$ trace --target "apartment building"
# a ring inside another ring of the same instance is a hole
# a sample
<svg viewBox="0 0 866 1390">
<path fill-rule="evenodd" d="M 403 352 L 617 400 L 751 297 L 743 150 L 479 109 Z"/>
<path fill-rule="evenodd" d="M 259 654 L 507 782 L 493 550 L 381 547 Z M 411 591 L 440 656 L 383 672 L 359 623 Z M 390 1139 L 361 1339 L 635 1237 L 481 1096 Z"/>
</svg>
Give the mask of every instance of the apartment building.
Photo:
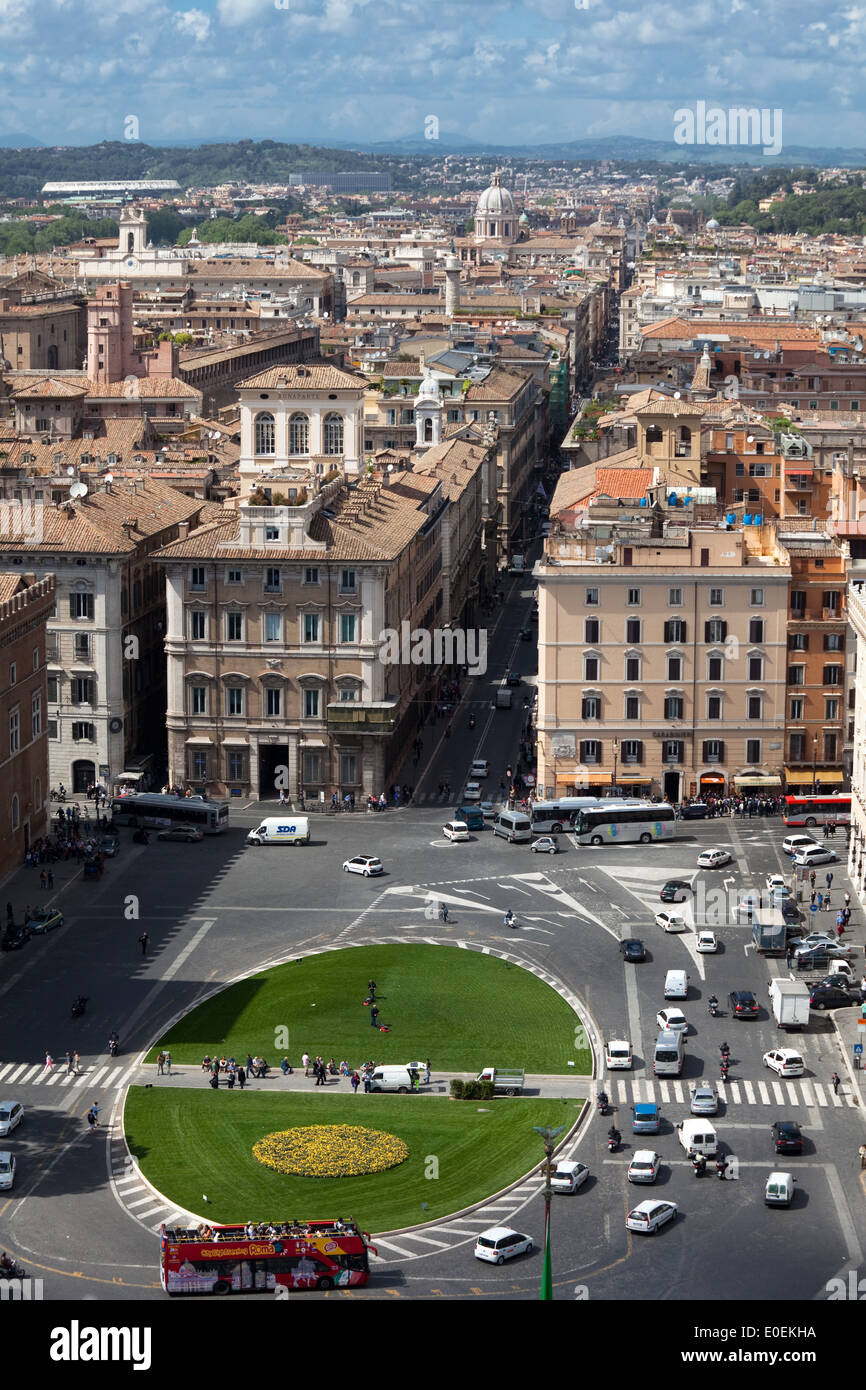
<svg viewBox="0 0 866 1390">
<path fill-rule="evenodd" d="M 46 721 L 46 625 L 54 607 L 54 579 L 50 576 L 37 581 L 32 574 L 3 570 L 0 574 L 0 829 L 0 874 L 4 876 L 20 865 L 32 841 L 46 834 L 49 785 Z"/>
<path fill-rule="evenodd" d="M 538 781 L 546 796 L 612 788 L 671 799 L 756 788 L 779 789 L 783 772 L 789 567 L 755 529 L 730 529 L 724 522 L 691 520 L 665 508 L 665 489 L 649 488 L 642 508 L 601 499 L 577 520 L 569 508 L 569 473 L 560 480 L 550 508 L 554 527 L 536 571 L 539 583 L 539 656 Z"/>
<path fill-rule="evenodd" d="M 269 489 L 274 478 L 293 478 L 304 483 L 315 481 L 333 470 L 352 475 L 360 473 L 363 447 L 365 379 L 323 362 L 311 362 L 305 365 L 289 364 L 269 368 L 239 383 L 241 426 L 241 451 L 239 465 L 242 498 L 258 487 Z"/>
<path fill-rule="evenodd" d="M 847 587 L 846 606 L 850 634 L 858 656 L 853 683 L 853 717 L 851 783 L 851 825 L 848 867 L 852 882 L 862 904 L 866 907 L 866 659 L 866 565 L 862 563 L 852 566 Z"/>
</svg>

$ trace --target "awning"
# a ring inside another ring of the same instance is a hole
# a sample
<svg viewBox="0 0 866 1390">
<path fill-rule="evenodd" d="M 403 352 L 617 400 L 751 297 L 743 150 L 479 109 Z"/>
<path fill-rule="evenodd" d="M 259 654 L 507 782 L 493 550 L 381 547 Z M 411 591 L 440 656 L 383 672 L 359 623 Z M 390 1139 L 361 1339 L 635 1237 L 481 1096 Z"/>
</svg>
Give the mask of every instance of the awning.
<svg viewBox="0 0 866 1390">
<path fill-rule="evenodd" d="M 194 736 L 186 739 L 185 744 L 202 745 L 212 746 L 213 740 L 207 736 Z"/>
<path fill-rule="evenodd" d="M 781 789 L 781 778 L 776 775 L 748 775 L 734 776 L 734 786 L 738 789 L 752 788 L 757 789 Z"/>
<path fill-rule="evenodd" d="M 247 738 L 236 736 L 229 736 L 222 739 L 222 744 L 225 746 L 234 746 L 238 747 L 249 748 L 249 742 Z"/>
<path fill-rule="evenodd" d="M 699 781 L 703 784 L 724 784 L 725 780 L 724 775 L 714 774 L 702 774 Z"/>
<path fill-rule="evenodd" d="M 584 781 L 591 786 L 602 785 L 613 786 L 613 778 L 611 773 L 594 773 L 583 776 L 579 780 Z"/>
<path fill-rule="evenodd" d="M 817 780 L 821 785 L 834 784 L 842 784 L 844 781 L 844 773 L 840 771 L 822 771 L 819 769 L 817 773 Z"/>
<path fill-rule="evenodd" d="M 624 785 L 650 785 L 652 781 L 651 777 L 625 775 L 617 777 L 617 786 Z"/>
<path fill-rule="evenodd" d="M 785 769 L 786 782 L 790 785 L 806 786 L 811 787 L 814 782 L 823 786 L 830 785 L 841 785 L 844 781 L 844 773 L 838 770 L 824 770 L 818 767 L 813 771 L 809 769 Z"/>
</svg>

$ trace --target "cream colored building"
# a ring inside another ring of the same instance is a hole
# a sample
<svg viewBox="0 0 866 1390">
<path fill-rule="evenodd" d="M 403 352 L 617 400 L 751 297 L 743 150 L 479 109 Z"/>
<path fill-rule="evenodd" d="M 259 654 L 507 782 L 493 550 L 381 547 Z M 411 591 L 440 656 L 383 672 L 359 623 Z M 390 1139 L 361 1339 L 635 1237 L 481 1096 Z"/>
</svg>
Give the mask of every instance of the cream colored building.
<svg viewBox="0 0 866 1390">
<path fill-rule="evenodd" d="M 866 907 L 866 567 L 861 563 L 850 570 L 847 591 L 847 613 L 849 630 L 855 640 L 849 644 L 849 661 L 854 647 L 853 702 L 854 727 L 851 778 L 851 829 L 849 843 L 849 871 L 853 885 L 862 903 Z"/>
<path fill-rule="evenodd" d="M 363 445 L 365 380 L 330 364 L 314 362 L 273 367 L 243 381 L 238 387 L 241 415 L 241 453 L 239 463 L 242 498 L 258 487 L 269 487 L 271 475 L 276 479 L 287 470 L 298 477 L 319 478 L 334 469 L 351 476 L 360 473 Z"/>
<path fill-rule="evenodd" d="M 558 501 L 570 475 L 564 475 L 550 509 L 555 524 L 535 573 L 539 582 L 538 784 L 546 797 L 610 789 L 677 799 L 750 788 L 780 789 L 784 756 L 787 600 L 790 571 L 775 553 L 761 553 L 760 541 L 715 521 L 690 520 L 664 506 L 665 489 L 650 489 L 645 508 L 601 503 L 585 512 L 579 525 Z"/>
</svg>

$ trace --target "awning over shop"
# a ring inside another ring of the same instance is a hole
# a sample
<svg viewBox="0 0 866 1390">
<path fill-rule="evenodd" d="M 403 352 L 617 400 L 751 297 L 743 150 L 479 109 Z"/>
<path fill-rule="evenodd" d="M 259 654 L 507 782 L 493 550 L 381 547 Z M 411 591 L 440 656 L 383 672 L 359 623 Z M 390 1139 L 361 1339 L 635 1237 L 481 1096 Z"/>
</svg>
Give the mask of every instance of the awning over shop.
<svg viewBox="0 0 866 1390">
<path fill-rule="evenodd" d="M 600 785 L 613 786 L 613 781 L 611 773 L 601 773 L 597 774 L 587 774 L 578 780 L 585 781 L 588 785 L 595 786 Z"/>
<path fill-rule="evenodd" d="M 809 769 L 785 769 L 786 782 L 790 785 L 812 787 L 813 782 L 818 786 L 841 785 L 844 781 L 844 773 L 838 770 L 824 770 L 819 767 L 813 771 Z"/>
<path fill-rule="evenodd" d="M 640 776 L 622 775 L 617 778 L 617 785 L 650 785 L 653 779 L 649 777 Z"/>
<path fill-rule="evenodd" d="M 735 789 L 756 789 L 769 790 L 781 788 L 781 778 L 777 775 L 752 775 L 747 774 L 733 777 Z"/>
<path fill-rule="evenodd" d="M 817 773 L 817 778 L 818 782 L 821 786 L 842 784 L 844 781 L 844 774 L 840 771 L 822 771 L 819 769 Z"/>
<path fill-rule="evenodd" d="M 722 775 L 716 774 L 702 774 L 699 781 L 703 784 L 724 784 L 726 778 Z"/>
</svg>

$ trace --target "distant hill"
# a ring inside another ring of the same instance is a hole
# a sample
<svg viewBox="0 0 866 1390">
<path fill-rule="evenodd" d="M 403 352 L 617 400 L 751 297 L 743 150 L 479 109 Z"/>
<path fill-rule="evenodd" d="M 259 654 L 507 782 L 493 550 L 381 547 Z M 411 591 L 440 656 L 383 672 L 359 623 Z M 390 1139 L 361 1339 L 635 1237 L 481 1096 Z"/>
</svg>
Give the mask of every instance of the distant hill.
<svg viewBox="0 0 866 1390">
<path fill-rule="evenodd" d="M 0 134 L 0 148 L 24 149 L 27 148 L 40 148 L 44 147 L 43 142 L 25 133 L 12 132 L 7 134 Z"/>
</svg>

